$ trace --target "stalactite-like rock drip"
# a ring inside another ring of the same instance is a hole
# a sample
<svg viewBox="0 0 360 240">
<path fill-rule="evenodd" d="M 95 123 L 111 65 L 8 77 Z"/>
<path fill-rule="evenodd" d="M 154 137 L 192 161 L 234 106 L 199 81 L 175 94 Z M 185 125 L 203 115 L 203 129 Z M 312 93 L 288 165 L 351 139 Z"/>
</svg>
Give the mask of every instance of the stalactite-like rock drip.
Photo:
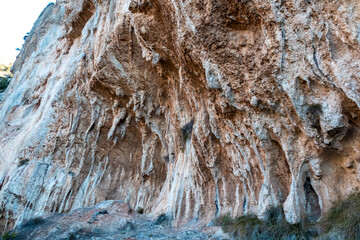
<svg viewBox="0 0 360 240">
<path fill-rule="evenodd" d="M 189 223 L 206 224 L 215 216 L 229 213 L 234 216 L 251 213 L 261 216 L 270 205 L 281 205 L 289 222 L 298 222 L 304 215 L 316 221 L 330 206 L 332 202 L 344 197 L 360 186 L 359 88 L 360 64 L 360 5 L 357 0 L 343 1 L 273 1 L 197 0 L 193 1 L 167 0 L 138 0 L 116 1 L 86 0 L 61 1 L 46 8 L 36 23 L 14 65 L 14 77 L 0 105 L 0 171 L 0 227 L 8 229 L 28 218 L 52 212 L 64 212 L 112 199 L 127 201 L 134 209 L 143 208 L 146 213 L 156 214 L 167 213 L 177 226 Z"/>
</svg>

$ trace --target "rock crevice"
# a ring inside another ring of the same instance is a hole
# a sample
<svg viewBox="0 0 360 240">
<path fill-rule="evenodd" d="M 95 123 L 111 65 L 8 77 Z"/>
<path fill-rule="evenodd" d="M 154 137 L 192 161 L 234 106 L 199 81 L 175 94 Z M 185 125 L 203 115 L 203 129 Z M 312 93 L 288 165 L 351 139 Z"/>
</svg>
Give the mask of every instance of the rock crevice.
<svg viewBox="0 0 360 240">
<path fill-rule="evenodd" d="M 229 213 L 233 216 L 254 213 L 261 217 L 270 206 L 279 205 L 283 207 L 287 221 L 297 223 L 305 216 L 316 220 L 330 208 L 333 202 L 345 197 L 360 185 L 359 91 L 360 61 L 359 43 L 360 5 L 358 1 L 272 1 L 198 0 L 192 1 L 170 0 L 135 0 L 117 1 L 86 0 L 62 1 L 46 8 L 34 26 L 13 67 L 14 77 L 0 104 L 0 181 L 0 227 L 7 230 L 34 216 L 55 212 L 65 213 L 80 207 L 93 206 L 105 200 L 122 200 L 155 216 L 164 213 L 172 219 L 175 226 L 183 226 L 190 222 L 196 225 L 204 225 L 217 216 Z"/>
</svg>

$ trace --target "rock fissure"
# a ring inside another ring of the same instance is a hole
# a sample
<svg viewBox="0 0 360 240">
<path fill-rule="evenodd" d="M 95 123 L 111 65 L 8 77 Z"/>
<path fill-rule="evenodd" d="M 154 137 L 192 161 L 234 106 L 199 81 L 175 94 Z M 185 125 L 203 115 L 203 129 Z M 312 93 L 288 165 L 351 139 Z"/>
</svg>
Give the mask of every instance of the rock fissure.
<svg viewBox="0 0 360 240">
<path fill-rule="evenodd" d="M 174 226 L 185 226 L 191 222 L 197 226 L 206 225 L 216 216 L 228 214 L 235 216 L 255 213 L 261 218 L 271 206 L 282 206 L 287 221 L 295 223 L 306 217 L 317 220 L 331 207 L 332 203 L 349 195 L 356 187 L 360 187 L 359 175 L 359 101 L 360 62 L 358 34 L 360 21 L 358 1 L 266 1 L 204 0 L 184 1 L 175 0 L 119 1 L 81 0 L 71 1 L 59 0 L 44 10 L 29 35 L 13 67 L 14 76 L 0 103 L 0 178 L 0 229 L 7 230 L 34 216 L 55 212 L 65 213 L 81 207 L 89 207 L 108 200 L 122 200 L 148 214 L 168 216 Z M 98 224 L 109 214 L 100 214 L 92 224 Z M 353 9 L 354 14 L 348 14 L 343 9 Z M 20 158 L 30 160 L 25 164 L 20 164 Z"/>
</svg>

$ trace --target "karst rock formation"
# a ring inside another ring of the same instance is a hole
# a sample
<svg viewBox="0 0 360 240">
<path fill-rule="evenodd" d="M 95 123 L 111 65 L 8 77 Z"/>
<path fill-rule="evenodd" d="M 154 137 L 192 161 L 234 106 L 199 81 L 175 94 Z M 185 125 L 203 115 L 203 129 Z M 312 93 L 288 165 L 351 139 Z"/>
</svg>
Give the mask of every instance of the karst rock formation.
<svg viewBox="0 0 360 240">
<path fill-rule="evenodd" d="M 45 8 L 30 33 L 13 67 L 14 76 L 0 104 L 0 229 L 11 229 L 26 219 L 53 212 L 66 213 L 77 208 L 95 205 L 106 200 L 122 200 L 150 215 L 165 214 L 173 219 L 174 226 L 205 225 L 214 217 L 229 214 L 235 216 L 253 213 L 261 217 L 270 206 L 282 206 L 288 223 L 297 223 L 305 216 L 316 221 L 337 201 L 344 198 L 360 186 L 360 2 L 355 0 L 152 0 L 59 0 Z"/>
</svg>

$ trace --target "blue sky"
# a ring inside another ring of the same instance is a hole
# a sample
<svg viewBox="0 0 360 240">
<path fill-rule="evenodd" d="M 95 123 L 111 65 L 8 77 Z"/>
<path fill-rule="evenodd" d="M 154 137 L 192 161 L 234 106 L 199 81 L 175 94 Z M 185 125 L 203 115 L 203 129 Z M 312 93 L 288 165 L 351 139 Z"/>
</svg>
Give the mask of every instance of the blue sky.
<svg viewBox="0 0 360 240">
<path fill-rule="evenodd" d="M 23 38 L 31 29 L 36 20 L 44 8 L 51 2 L 55 2 L 55 0 L 51 1 L 47 0 L 7 0 L 5 1 L 1 1 L 0 14 L 0 21 L 1 25 L 0 30 L 0 63 L 6 63 L 13 62 L 19 52 L 14 49 L 21 48 L 24 42 Z"/>
</svg>

